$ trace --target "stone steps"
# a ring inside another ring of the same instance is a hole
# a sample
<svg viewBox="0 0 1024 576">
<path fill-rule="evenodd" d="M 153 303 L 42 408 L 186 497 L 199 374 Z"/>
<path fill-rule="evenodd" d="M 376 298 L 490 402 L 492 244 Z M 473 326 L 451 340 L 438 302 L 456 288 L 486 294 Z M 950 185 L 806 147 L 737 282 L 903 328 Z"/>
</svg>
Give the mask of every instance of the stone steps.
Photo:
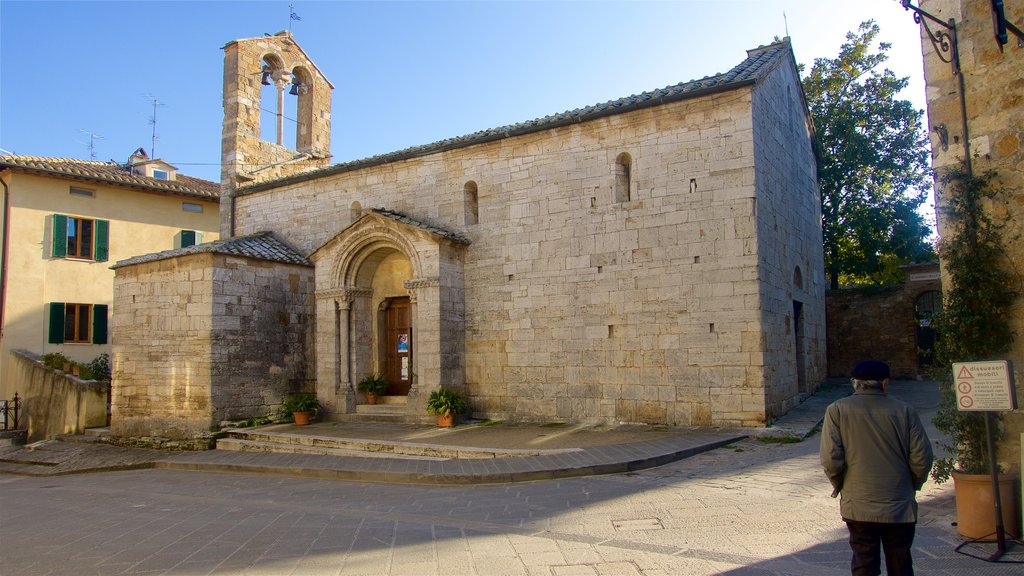
<svg viewBox="0 0 1024 576">
<path fill-rule="evenodd" d="M 462 459 L 487 459 L 547 455 L 576 452 L 579 448 L 561 449 L 514 449 L 482 448 L 409 442 L 373 440 L 244 429 L 229 429 L 226 437 L 218 440 L 216 449 L 223 450 L 315 454 L 339 456 L 401 458 L 439 460 Z"/>
<path fill-rule="evenodd" d="M 319 445 L 310 445 L 286 443 L 275 441 L 250 440 L 230 437 L 217 440 L 217 450 L 251 452 L 268 452 L 298 454 L 306 454 L 324 456 L 341 456 L 371 458 L 383 458 L 429 460 L 441 461 L 449 458 L 420 455 L 408 455 L 381 451 L 365 450 Z"/>
</svg>

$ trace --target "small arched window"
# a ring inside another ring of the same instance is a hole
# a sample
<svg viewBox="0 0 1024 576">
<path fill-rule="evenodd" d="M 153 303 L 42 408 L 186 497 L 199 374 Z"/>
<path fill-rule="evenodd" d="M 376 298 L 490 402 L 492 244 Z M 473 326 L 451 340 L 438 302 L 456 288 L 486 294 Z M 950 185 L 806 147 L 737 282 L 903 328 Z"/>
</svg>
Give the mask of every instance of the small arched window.
<svg viewBox="0 0 1024 576">
<path fill-rule="evenodd" d="M 473 181 L 468 181 L 464 187 L 464 213 L 465 225 L 473 225 L 479 223 L 478 189 L 477 184 Z"/>
<path fill-rule="evenodd" d="M 354 222 L 360 218 L 362 214 L 362 210 L 361 205 L 358 201 L 354 201 L 350 207 L 350 223 Z"/>
<path fill-rule="evenodd" d="M 632 200 L 632 191 L 631 187 L 632 173 L 632 157 L 627 153 L 623 152 L 616 157 L 615 168 L 615 176 L 614 197 L 615 203 L 628 202 Z"/>
<path fill-rule="evenodd" d="M 799 266 L 795 266 L 793 274 L 793 287 L 799 290 L 803 290 L 804 286 L 802 272 Z"/>
</svg>

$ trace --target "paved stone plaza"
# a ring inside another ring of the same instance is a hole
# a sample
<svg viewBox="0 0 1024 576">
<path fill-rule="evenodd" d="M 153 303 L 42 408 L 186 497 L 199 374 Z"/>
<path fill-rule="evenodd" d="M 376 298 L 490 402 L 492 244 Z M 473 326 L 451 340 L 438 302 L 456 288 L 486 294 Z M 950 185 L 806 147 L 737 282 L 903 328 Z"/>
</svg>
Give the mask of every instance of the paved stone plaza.
<svg viewBox="0 0 1024 576">
<path fill-rule="evenodd" d="M 748 439 L 663 466 L 637 472 L 534 482 L 446 487 L 324 480 L 274 475 L 230 474 L 157 469 L 44 477 L 0 476 L 0 573 L 14 575 L 201 574 L 306 575 L 645 575 L 848 575 L 845 530 L 817 458 L 817 433 L 801 443 L 777 443 Z M 928 484 L 920 497 L 922 516 L 914 551 L 919 575 L 1020 575 L 1022 565 L 989 563 L 957 553 L 951 486 Z M 929 383 L 899 383 L 894 394 L 927 407 L 934 400 Z"/>
</svg>

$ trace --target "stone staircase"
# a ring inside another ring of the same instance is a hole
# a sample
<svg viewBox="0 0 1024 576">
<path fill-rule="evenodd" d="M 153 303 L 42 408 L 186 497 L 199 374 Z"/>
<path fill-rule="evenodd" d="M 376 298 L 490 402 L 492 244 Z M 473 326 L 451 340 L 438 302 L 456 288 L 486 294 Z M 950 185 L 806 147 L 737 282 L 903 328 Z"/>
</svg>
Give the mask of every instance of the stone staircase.
<svg viewBox="0 0 1024 576">
<path fill-rule="evenodd" d="M 371 458 L 410 459 L 417 460 L 486 459 L 548 455 L 560 453 L 579 452 L 578 448 L 560 449 L 525 449 L 487 448 L 404 441 L 354 438 L 349 436 L 335 436 L 329 434 L 329 429 L 306 427 L 301 431 L 292 426 L 286 431 L 271 429 L 234 428 L 226 431 L 226 436 L 217 440 L 216 449 L 229 451 L 266 452 Z M 375 406 L 368 414 L 375 417 L 381 414 Z"/>
</svg>

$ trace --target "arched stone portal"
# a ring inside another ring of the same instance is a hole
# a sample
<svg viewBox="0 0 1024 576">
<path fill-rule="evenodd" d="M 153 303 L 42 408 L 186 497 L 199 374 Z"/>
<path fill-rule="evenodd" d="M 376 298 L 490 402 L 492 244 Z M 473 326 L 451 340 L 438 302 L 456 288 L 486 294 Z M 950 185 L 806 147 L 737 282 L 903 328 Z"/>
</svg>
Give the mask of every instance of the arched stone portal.
<svg viewBox="0 0 1024 576">
<path fill-rule="evenodd" d="M 409 417 L 417 419 L 425 417 L 419 402 L 413 400 L 441 386 L 463 388 L 465 377 L 465 351 L 463 274 L 464 250 L 470 241 L 455 233 L 424 224 L 396 212 L 376 209 L 364 215 L 310 256 L 316 265 L 316 366 L 318 397 L 329 413 L 353 413 L 358 398 L 353 384 L 369 373 L 392 374 L 392 391 L 409 395 Z M 394 320 L 392 312 L 406 306 L 406 320 Z M 402 333 L 406 335 L 407 354 L 398 353 Z M 401 331 L 403 321 L 412 332 Z"/>
</svg>

